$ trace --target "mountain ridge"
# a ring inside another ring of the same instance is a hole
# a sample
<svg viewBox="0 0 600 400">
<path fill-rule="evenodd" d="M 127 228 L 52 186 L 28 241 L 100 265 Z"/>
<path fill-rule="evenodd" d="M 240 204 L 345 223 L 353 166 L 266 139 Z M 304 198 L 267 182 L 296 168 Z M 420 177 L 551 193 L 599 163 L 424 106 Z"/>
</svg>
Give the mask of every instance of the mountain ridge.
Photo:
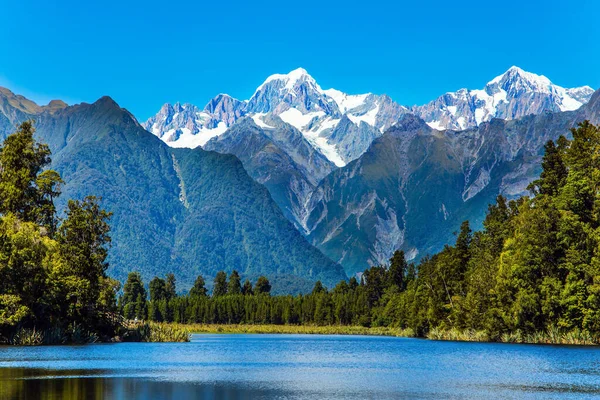
<svg viewBox="0 0 600 400">
<path fill-rule="evenodd" d="M 449 92 L 423 105 L 408 107 L 393 101 L 389 96 L 370 93 L 351 95 L 335 89 L 322 89 L 314 78 L 303 68 L 298 68 L 286 74 L 272 74 L 257 88 L 249 100 L 240 101 L 222 93 L 210 101 L 202 110 L 210 115 L 210 104 L 218 100 L 219 96 L 229 98 L 233 104 L 224 110 L 215 118 L 208 115 L 204 117 L 209 122 L 192 124 L 200 127 L 192 130 L 192 134 L 200 134 L 199 138 L 210 130 L 209 139 L 221 134 L 243 116 L 269 114 L 278 116 L 302 132 L 312 145 L 338 167 L 342 167 L 362 154 L 368 147 L 371 141 L 388 129 L 405 113 L 415 113 L 435 129 L 442 130 L 448 129 L 461 130 L 476 126 L 492 118 L 515 119 L 531 113 L 536 114 L 546 111 L 560 111 L 575 110 L 588 101 L 593 91 L 591 87 L 564 88 L 554 84 L 546 76 L 533 74 L 515 66 L 488 82 L 482 90 L 459 89 L 455 92 Z M 144 127 L 174 147 L 188 147 L 203 146 L 208 140 L 179 139 L 190 130 L 189 122 L 184 121 L 164 127 L 154 125 L 160 113 L 143 123 Z M 214 121 L 222 121 L 223 125 L 218 128 Z M 174 134 L 178 129 L 183 135 Z M 186 107 L 196 107 L 188 103 Z"/>
</svg>

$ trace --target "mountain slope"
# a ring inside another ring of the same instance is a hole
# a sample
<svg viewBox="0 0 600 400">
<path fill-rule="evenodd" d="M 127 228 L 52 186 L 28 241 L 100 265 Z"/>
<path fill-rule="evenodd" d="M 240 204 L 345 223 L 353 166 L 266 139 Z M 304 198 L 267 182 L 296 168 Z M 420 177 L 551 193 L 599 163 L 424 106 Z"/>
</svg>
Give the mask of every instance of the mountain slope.
<svg viewBox="0 0 600 400">
<path fill-rule="evenodd" d="M 242 162 L 245 168 L 252 177 L 267 188 L 287 218 L 294 223 L 299 230 L 305 231 L 306 209 L 306 203 L 315 187 L 322 178 L 334 169 L 333 164 L 311 146 L 299 131 L 275 117 L 264 120 L 256 116 L 253 118 L 246 118 L 233 126 L 223 134 L 209 141 L 203 148 L 223 153 L 236 155 Z"/>
<path fill-rule="evenodd" d="M 482 123 L 479 127 L 459 132 L 434 130 L 419 118 L 408 115 L 374 142 L 360 158 L 327 176 L 317 188 L 311 200 L 309 224 L 309 240 L 333 259 L 341 263 L 349 275 L 363 270 L 368 266 L 385 262 L 398 247 L 404 249 L 410 257 L 418 257 L 439 250 L 444 244 L 453 241 L 452 232 L 457 231 L 461 221 L 469 219 L 476 228 L 480 224 L 488 204 L 492 203 L 499 193 L 512 198 L 525 193 L 527 184 L 538 176 L 543 146 L 546 141 L 568 133 L 570 127 L 585 119 L 600 122 L 600 91 L 595 93 L 590 102 L 576 111 L 531 115 L 519 119 L 506 121 L 497 119 Z"/>
<path fill-rule="evenodd" d="M 102 206 L 113 212 L 112 225 L 113 246 L 109 253 L 110 274 L 122 280 L 132 269 L 141 271 L 145 279 L 175 271 L 182 287 L 190 287 L 197 274 L 203 274 L 209 282 L 217 270 L 236 270 L 252 279 L 263 273 L 274 280 L 274 288 L 279 291 L 302 291 L 310 289 L 315 280 L 321 279 L 330 286 L 345 276 L 341 268 L 312 247 L 283 215 L 264 187 L 252 180 L 236 157 L 197 149 L 172 149 L 142 128 L 132 116 L 109 98 L 103 98 L 93 104 L 81 104 L 51 113 L 47 111 L 24 116 L 36 118 L 37 138 L 49 144 L 53 152 L 52 167 L 59 171 L 66 183 L 58 206 L 62 208 L 68 198 L 81 198 L 89 193 L 103 197 Z M 293 288 L 278 287 L 278 282 L 297 282 Z"/>
</svg>

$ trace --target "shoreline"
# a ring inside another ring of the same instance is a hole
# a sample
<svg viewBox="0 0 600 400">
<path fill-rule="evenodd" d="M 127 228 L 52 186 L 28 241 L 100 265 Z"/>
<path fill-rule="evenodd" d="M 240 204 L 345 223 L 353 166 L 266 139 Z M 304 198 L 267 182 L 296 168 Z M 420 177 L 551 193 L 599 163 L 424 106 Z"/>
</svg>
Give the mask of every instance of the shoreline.
<svg viewBox="0 0 600 400">
<path fill-rule="evenodd" d="M 376 336 L 405 337 L 415 337 L 414 332 L 410 329 L 405 329 L 385 327 L 376 327 L 370 328 L 359 326 L 329 326 L 295 325 L 281 325 L 267 324 L 263 325 L 255 324 L 173 324 L 179 327 L 187 329 L 187 331 L 193 334 L 296 334 L 337 335 L 353 335 Z"/>
<path fill-rule="evenodd" d="M 264 325 L 250 324 L 171 324 L 186 329 L 191 334 L 284 334 L 347 335 L 381 336 L 413 338 L 428 340 L 467 342 L 518 344 L 535 344 L 575 346 L 596 346 L 600 345 L 600 339 L 588 333 L 576 331 L 572 332 L 559 332 L 550 330 L 546 332 L 539 332 L 528 334 L 517 332 L 503 335 L 497 340 L 491 340 L 485 332 L 466 330 L 467 331 L 433 329 L 426 337 L 415 336 L 413 329 L 407 329 L 384 327 L 339 326 L 314 326 L 278 325 L 268 324 Z"/>
<path fill-rule="evenodd" d="M 523 333 L 519 331 L 504 334 L 496 339 L 492 339 L 483 331 L 466 330 L 462 331 L 455 329 L 445 330 L 434 328 L 425 337 L 416 335 L 412 329 L 408 328 L 348 326 L 336 325 L 319 326 L 315 325 L 236 324 L 195 324 L 144 322 L 129 328 L 127 334 L 122 337 L 117 336 L 108 340 L 98 340 L 78 342 L 68 341 L 62 341 L 50 343 L 42 341 L 44 331 L 38 331 L 42 336 L 37 341 L 27 341 L 19 343 L 1 343 L 0 346 L 76 345 L 100 343 L 141 342 L 151 343 L 164 342 L 164 343 L 189 342 L 192 334 L 264 334 L 287 335 L 328 335 L 373 336 L 410 338 L 437 341 L 472 342 L 487 343 L 553 345 L 558 346 L 600 346 L 600 337 L 585 331 L 577 331 L 564 332 L 557 329 L 550 329 L 545 332 Z"/>
</svg>

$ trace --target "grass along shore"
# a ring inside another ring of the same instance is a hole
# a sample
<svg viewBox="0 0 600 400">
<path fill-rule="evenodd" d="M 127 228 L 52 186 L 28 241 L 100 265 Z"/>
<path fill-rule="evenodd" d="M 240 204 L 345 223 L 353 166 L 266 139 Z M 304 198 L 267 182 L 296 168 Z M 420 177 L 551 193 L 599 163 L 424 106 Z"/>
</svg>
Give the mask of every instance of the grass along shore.
<svg viewBox="0 0 600 400">
<path fill-rule="evenodd" d="M 87 331 L 78 326 L 73 327 L 67 330 L 62 330 L 58 328 L 42 329 L 30 329 L 26 328 L 18 329 L 14 334 L 7 338 L 0 337 L 0 345 L 34 346 L 45 345 L 76 345 L 97 343 L 120 342 L 189 342 L 191 331 L 185 325 L 151 322 L 138 322 L 126 321 L 117 330 L 117 334 L 112 337 L 101 337 L 93 332 Z"/>
<path fill-rule="evenodd" d="M 581 330 L 565 331 L 556 327 L 552 327 L 544 332 L 525 333 L 518 330 L 512 333 L 505 333 L 493 341 L 485 331 L 466 330 L 462 331 L 455 329 L 445 330 L 434 328 L 428 333 L 427 338 L 433 340 L 461 341 L 480 342 L 495 342 L 506 343 L 529 344 L 577 345 L 596 345 L 600 344 L 600 335 Z"/>
<path fill-rule="evenodd" d="M 205 334 L 308 334 L 335 335 L 364 335 L 402 337 L 415 337 L 414 331 L 410 328 L 406 329 L 385 327 L 340 326 L 282 325 L 268 324 L 264 325 L 244 324 L 170 324 L 169 325 L 190 333 Z M 514 333 L 501 335 L 497 340 L 492 340 L 486 332 L 470 330 L 460 331 L 456 329 L 447 330 L 433 329 L 429 332 L 426 338 L 432 340 L 481 342 L 491 342 L 529 344 L 589 345 L 600 345 L 600 336 L 584 331 L 574 331 L 566 332 L 557 328 L 550 328 L 545 332 L 525 333 L 518 331 Z"/>
<path fill-rule="evenodd" d="M 101 340 L 94 334 L 76 329 L 72 332 L 63 332 L 56 329 L 45 330 L 25 329 L 20 330 L 8 340 L 0 341 L 0 344 L 22 345 L 81 344 L 105 342 L 189 342 L 192 334 L 295 334 L 328 335 L 356 335 L 406 337 L 416 337 L 412 329 L 384 327 L 298 325 L 250 324 L 187 324 L 159 322 L 128 322 L 121 330 L 120 335 L 108 340 Z M 528 344 L 577 345 L 600 345 L 600 335 L 584 331 L 565 331 L 553 326 L 545 332 L 524 333 L 520 331 L 504 334 L 494 340 L 484 331 L 448 329 L 433 328 L 427 335 L 425 339 L 447 341 L 484 342 Z"/>
<path fill-rule="evenodd" d="M 340 326 L 284 325 L 279 325 L 267 324 L 263 325 L 253 324 L 171 324 L 178 327 L 185 328 L 191 333 L 206 334 L 210 333 L 227 334 L 310 334 L 333 335 L 361 335 L 384 336 L 407 337 L 415 337 L 414 332 L 410 329 L 405 329 L 385 327 Z"/>
</svg>

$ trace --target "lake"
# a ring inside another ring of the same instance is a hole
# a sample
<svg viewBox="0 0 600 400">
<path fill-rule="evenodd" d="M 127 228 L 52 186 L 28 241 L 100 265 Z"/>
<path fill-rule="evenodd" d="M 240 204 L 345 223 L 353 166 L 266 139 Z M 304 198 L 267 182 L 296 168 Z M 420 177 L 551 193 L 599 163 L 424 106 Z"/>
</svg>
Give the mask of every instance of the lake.
<svg viewBox="0 0 600 400">
<path fill-rule="evenodd" d="M 175 399 L 198 398 L 282 399 L 403 398 L 588 398 L 600 395 L 600 348 L 588 347 L 446 342 L 387 337 L 296 335 L 193 335 L 191 343 L 126 343 L 77 346 L 23 347 L 0 347 L 0 399 Z"/>
</svg>

